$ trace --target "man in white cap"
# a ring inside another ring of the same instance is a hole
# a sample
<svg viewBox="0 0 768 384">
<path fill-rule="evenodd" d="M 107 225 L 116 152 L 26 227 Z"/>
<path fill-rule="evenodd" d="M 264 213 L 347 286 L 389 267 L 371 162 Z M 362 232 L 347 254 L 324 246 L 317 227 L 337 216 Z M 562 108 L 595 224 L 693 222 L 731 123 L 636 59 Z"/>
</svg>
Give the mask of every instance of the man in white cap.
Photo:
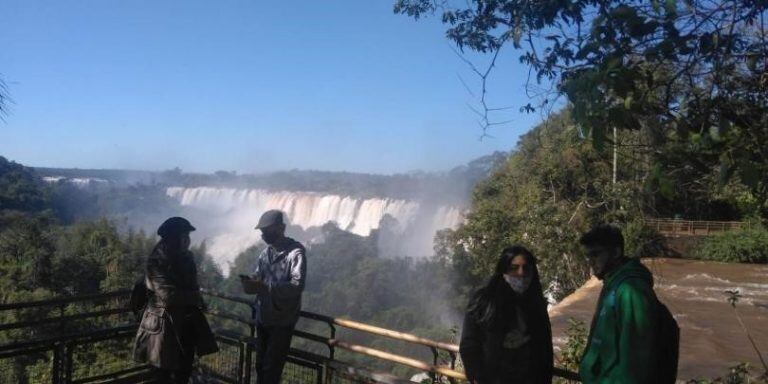
<svg viewBox="0 0 768 384">
<path fill-rule="evenodd" d="M 251 283 L 256 285 L 256 307 L 257 337 L 256 372 L 258 384 L 279 384 L 291 341 L 292 333 L 298 319 L 301 306 L 301 296 L 305 285 L 306 275 L 306 263 L 305 248 L 298 242 L 284 235 L 286 227 L 283 212 L 276 210 L 269 210 L 262 215 L 256 228 L 262 232 L 261 237 L 268 246 L 260 255 L 253 273 L 249 276 Z"/>
</svg>

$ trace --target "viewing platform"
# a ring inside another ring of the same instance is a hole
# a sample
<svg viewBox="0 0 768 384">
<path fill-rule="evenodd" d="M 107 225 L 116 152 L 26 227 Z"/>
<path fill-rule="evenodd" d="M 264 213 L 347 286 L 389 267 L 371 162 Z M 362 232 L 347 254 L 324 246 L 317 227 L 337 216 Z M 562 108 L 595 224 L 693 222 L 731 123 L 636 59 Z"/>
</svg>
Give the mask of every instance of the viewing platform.
<svg viewBox="0 0 768 384">
<path fill-rule="evenodd" d="M 0 315 L 9 320 L 0 325 L 0 335 L 4 341 L 0 348 L 0 383 L 42 383 L 65 384 L 108 383 L 157 383 L 150 366 L 133 363 L 132 346 L 138 324 L 127 304 L 130 291 L 123 290 L 107 293 L 0 305 Z M 457 365 L 459 346 L 354 321 L 301 311 L 301 322 L 308 322 L 324 328 L 325 332 L 310 332 L 296 328 L 294 335 L 294 347 L 298 338 L 315 347 L 291 348 L 283 376 L 283 384 L 411 383 L 407 378 L 340 361 L 337 357 L 339 350 L 407 367 L 426 374 L 430 382 L 451 383 L 466 382 L 466 378 Z M 236 313 L 251 312 L 250 300 L 205 290 L 204 295 L 212 306 L 207 312 L 220 348 L 220 352 L 200 358 L 196 363 L 193 383 L 255 383 L 255 324 L 251 317 Z M 373 337 L 389 339 L 428 350 L 432 356 L 430 362 L 346 341 L 336 337 L 339 329 L 353 330 Z M 557 368 L 554 375 L 577 382 L 579 375 Z"/>
</svg>

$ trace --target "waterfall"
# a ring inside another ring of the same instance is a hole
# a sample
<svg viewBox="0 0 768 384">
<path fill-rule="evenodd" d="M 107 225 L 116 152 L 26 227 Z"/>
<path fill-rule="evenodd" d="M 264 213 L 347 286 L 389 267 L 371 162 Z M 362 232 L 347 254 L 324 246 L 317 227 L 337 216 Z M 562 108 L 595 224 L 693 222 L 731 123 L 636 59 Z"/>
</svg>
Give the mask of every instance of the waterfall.
<svg viewBox="0 0 768 384">
<path fill-rule="evenodd" d="M 377 229 L 382 218 L 388 214 L 398 221 L 402 233 L 417 232 L 422 239 L 405 248 L 414 256 L 422 256 L 431 254 L 432 238 L 437 230 L 457 227 L 462 221 L 461 208 L 452 206 L 433 206 L 415 201 L 379 197 L 365 199 L 312 192 L 280 191 L 210 187 L 168 187 L 165 193 L 183 206 L 196 211 L 205 222 L 198 226 L 207 240 L 208 251 L 225 272 L 238 253 L 259 241 L 259 233 L 253 229 L 261 214 L 270 209 L 279 209 L 286 213 L 288 224 L 298 226 L 305 230 L 333 221 L 342 229 L 363 236 L 368 236 L 372 230 Z"/>
</svg>

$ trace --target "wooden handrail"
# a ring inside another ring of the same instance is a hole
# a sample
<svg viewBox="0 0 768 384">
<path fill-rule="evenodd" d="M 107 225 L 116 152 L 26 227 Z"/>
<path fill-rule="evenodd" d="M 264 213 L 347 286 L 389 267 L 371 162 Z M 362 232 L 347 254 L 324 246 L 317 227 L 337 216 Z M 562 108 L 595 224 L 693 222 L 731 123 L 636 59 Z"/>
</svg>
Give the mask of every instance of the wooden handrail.
<svg viewBox="0 0 768 384">
<path fill-rule="evenodd" d="M 446 367 L 429 364 L 419 360 L 395 354 L 364 346 L 349 343 L 336 339 L 330 339 L 298 331 L 297 336 L 325 344 L 332 347 L 337 347 L 365 355 L 412 367 L 424 371 L 434 373 L 461 380 L 466 380 L 466 376 L 461 372 Z M 309 319 L 381 336 L 443 350 L 453 353 L 459 353 L 459 346 L 455 344 L 434 341 L 411 334 L 392 330 L 346 319 L 337 318 L 306 311 L 300 311 L 300 317 Z M 580 381 L 579 374 L 561 368 L 553 367 L 553 375 L 569 380 Z M 212 291 L 204 291 L 204 293 L 221 298 L 251 305 L 253 302 L 239 297 L 222 294 Z M 251 323 L 243 319 L 236 319 L 245 323 Z"/>
<path fill-rule="evenodd" d="M 346 319 L 336 318 L 306 311 L 301 311 L 300 316 L 309 319 L 328 323 L 347 328 L 390 338 L 397 340 L 413 343 L 457 353 L 459 352 L 458 345 L 434 341 L 411 334 L 387 329 L 358 322 Z M 250 305 L 254 302 L 243 298 L 224 294 L 215 291 L 204 289 L 203 293 L 214 297 Z M 208 311 L 213 314 L 248 324 L 252 324 L 253 322 L 227 314 L 214 311 Z"/>
<path fill-rule="evenodd" d="M 344 342 L 339 340 L 332 339 L 328 341 L 331 345 L 369 356 L 374 357 L 412 367 L 423 371 L 440 374 L 446 376 L 457 379 L 466 380 L 466 376 L 462 373 L 446 367 L 431 365 L 419 360 L 414 359 L 390 353 L 372 348 Z"/>
<path fill-rule="evenodd" d="M 458 353 L 459 349 L 458 345 L 435 341 L 417 336 L 412 334 L 391 330 L 354 321 L 345 319 L 337 319 L 333 319 L 333 324 L 335 324 L 343 327 L 394 339 L 444 350 L 451 352 Z"/>
</svg>

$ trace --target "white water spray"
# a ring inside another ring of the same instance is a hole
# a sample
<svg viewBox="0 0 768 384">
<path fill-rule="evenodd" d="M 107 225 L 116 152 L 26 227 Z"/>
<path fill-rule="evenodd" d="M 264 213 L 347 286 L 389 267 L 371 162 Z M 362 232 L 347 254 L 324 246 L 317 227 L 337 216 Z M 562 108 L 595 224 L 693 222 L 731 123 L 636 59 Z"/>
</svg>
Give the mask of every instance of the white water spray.
<svg viewBox="0 0 768 384">
<path fill-rule="evenodd" d="M 406 255 L 418 257 L 431 254 L 432 242 L 435 232 L 441 229 L 458 227 L 462 219 L 461 208 L 449 206 L 428 207 L 415 201 L 383 198 L 360 199 L 347 196 L 333 195 L 309 192 L 269 191 L 258 189 L 243 189 L 208 187 L 185 188 L 181 187 L 169 187 L 166 191 L 167 195 L 176 200 L 182 205 L 204 212 L 206 217 L 212 218 L 212 223 L 205 223 L 208 228 L 203 234 L 208 240 L 208 251 L 226 273 L 237 254 L 259 241 L 259 233 L 252 228 L 262 213 L 270 209 L 279 209 L 286 213 L 290 224 L 300 226 L 303 230 L 321 226 L 330 221 L 335 222 L 340 228 L 362 236 L 368 236 L 372 230 L 377 229 L 382 218 L 387 214 L 396 219 L 403 234 L 411 235 L 403 249 Z"/>
</svg>

